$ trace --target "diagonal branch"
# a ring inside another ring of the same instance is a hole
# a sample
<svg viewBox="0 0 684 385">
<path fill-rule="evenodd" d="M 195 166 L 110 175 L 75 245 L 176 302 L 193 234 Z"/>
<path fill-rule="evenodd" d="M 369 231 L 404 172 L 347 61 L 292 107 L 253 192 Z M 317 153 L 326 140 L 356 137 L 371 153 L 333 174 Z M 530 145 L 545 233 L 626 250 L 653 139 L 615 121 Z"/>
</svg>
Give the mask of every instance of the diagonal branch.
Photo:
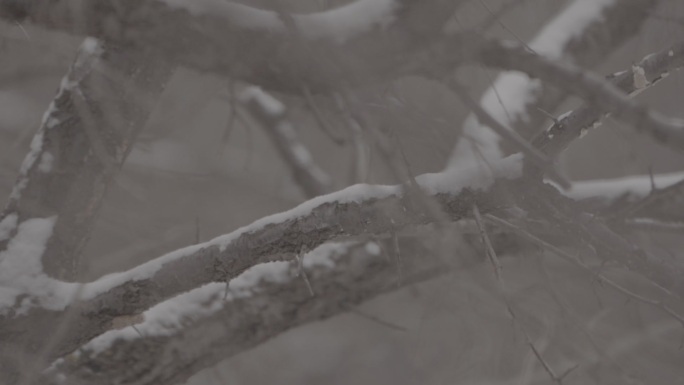
<svg viewBox="0 0 684 385">
<path fill-rule="evenodd" d="M 649 135 L 662 144 L 680 151 L 684 150 L 684 120 L 672 119 L 649 109 L 632 99 L 618 88 L 594 73 L 586 71 L 570 63 L 547 59 L 526 51 L 523 47 L 507 43 L 473 37 L 466 50 L 472 50 L 471 56 L 476 60 L 488 66 L 517 70 L 564 88 L 583 98 L 587 102 L 593 104 L 598 108 L 620 120 Z M 463 48 L 464 40 L 460 40 L 451 44 L 459 44 Z"/>
<path fill-rule="evenodd" d="M 667 77 L 672 72 L 684 68 L 684 42 L 681 42 L 659 52 L 648 55 L 629 69 L 615 73 L 607 77 L 607 80 L 626 94 L 634 96 L 646 89 L 651 87 Z M 560 153 L 564 150 L 575 140 L 579 138 L 590 129 L 599 125 L 605 114 L 591 103 L 587 104 L 558 118 L 555 123 L 537 136 L 533 141 L 534 146 L 552 156 Z"/>
<path fill-rule="evenodd" d="M 194 373 L 264 342 L 296 326 L 327 318 L 352 309 L 355 305 L 386 292 L 398 289 L 396 270 L 392 265 L 395 257 L 382 251 L 393 249 L 377 241 L 327 244 L 303 256 L 304 273 L 309 277 L 315 296 L 311 295 L 297 268 L 292 264 L 276 262 L 255 266 L 233 281 L 226 296 L 223 284 L 211 284 L 185 294 L 183 298 L 174 298 L 168 307 L 162 304 L 145 313 L 145 321 L 135 326 L 109 332 L 89 342 L 76 352 L 57 361 L 49 375 L 53 378 L 61 378 L 71 384 L 116 384 L 138 385 L 182 382 Z M 452 268 L 417 243 L 401 244 L 404 249 L 426 257 L 409 259 L 404 266 L 405 272 L 400 284 L 404 286 L 448 273 Z"/>
<path fill-rule="evenodd" d="M 257 88 L 249 88 L 244 92 L 242 97 L 252 115 L 264 128 L 281 157 L 291 169 L 295 180 L 308 199 L 331 192 L 332 181 L 329 175 L 315 163 L 310 152 L 301 142 L 294 128 L 287 118 L 285 112 L 285 106 L 279 101 L 270 95 Z"/>
<path fill-rule="evenodd" d="M 97 40 L 89 38 L 84 42 L 70 71 L 63 79 L 57 94 L 46 113 L 25 159 L 7 207 L 0 217 L 0 290 L 3 294 L 0 312 L 0 331 L 3 341 L 0 351 L 0 371 L 8 382 L 24 364 L 34 362 L 39 365 L 43 358 L 61 352 L 62 338 L 72 343 L 80 343 L 78 325 L 69 323 L 74 314 L 67 311 L 56 318 L 41 318 L 45 313 L 38 312 L 37 317 L 27 316 L 20 322 L 5 322 L 13 317 L 16 309 L 27 296 L 38 295 L 52 298 L 71 294 L 62 292 L 52 283 L 75 288 L 79 284 L 63 282 L 79 280 L 86 269 L 81 253 L 89 238 L 107 190 L 132 147 L 139 132 L 143 127 L 173 69 L 169 64 L 146 52 L 125 52 L 110 46 L 102 47 Z M 5 362 L 18 352 L 33 357 L 21 365 L 12 365 Z"/>
</svg>

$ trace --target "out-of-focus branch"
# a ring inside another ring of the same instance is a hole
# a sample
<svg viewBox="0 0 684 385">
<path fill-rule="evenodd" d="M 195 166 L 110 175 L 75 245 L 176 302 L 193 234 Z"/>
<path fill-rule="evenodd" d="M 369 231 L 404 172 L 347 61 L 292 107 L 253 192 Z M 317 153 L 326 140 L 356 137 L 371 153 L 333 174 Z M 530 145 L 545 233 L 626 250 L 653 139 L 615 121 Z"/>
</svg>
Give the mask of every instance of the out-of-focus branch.
<svg viewBox="0 0 684 385">
<path fill-rule="evenodd" d="M 92 229 L 98 210 L 108 186 L 118 171 L 153 107 L 170 73 L 169 66 L 144 53 L 122 52 L 115 48 L 103 50 L 95 39 L 88 39 L 81 48 L 77 58 L 68 75 L 63 79 L 57 94 L 45 115 L 22 166 L 12 194 L 0 222 L 12 220 L 15 225 L 4 240 L 0 236 L 0 247 L 6 248 L 22 222 L 32 218 L 58 217 L 42 258 L 45 274 L 68 281 L 77 279 L 82 269 L 80 255 Z"/>
<path fill-rule="evenodd" d="M 288 17 L 298 33 L 292 34 L 279 12 L 263 10 L 224 0 L 120 0 L 104 1 L 58 0 L 47 1 L 39 0 L 1 0 L 0 17 L 14 21 L 27 20 L 45 27 L 99 38 L 134 50 L 152 49 L 167 59 L 199 70 L 219 73 L 270 89 L 300 94 L 303 87 L 316 92 L 386 79 L 400 70 L 401 57 L 421 49 L 432 38 L 440 35 L 442 26 L 464 0 L 360 0 L 336 9 L 307 15 L 292 15 Z"/>
<path fill-rule="evenodd" d="M 295 181 L 308 199 L 331 192 L 332 179 L 314 161 L 310 152 L 301 142 L 294 128 L 286 116 L 285 106 L 275 98 L 259 89 L 253 87 L 243 92 L 242 98 L 252 116 L 261 124 L 284 161 L 285 161 L 292 171 Z"/>
<path fill-rule="evenodd" d="M 43 357 L 63 353 L 62 346 L 79 342 L 79 324 L 64 323 L 74 315 L 66 312 L 55 318 L 42 318 L 43 313 L 27 317 L 21 323 L 8 322 L 13 316 L 12 297 L 20 304 L 21 298 L 41 293 L 50 297 L 63 294 L 46 288 L 43 283 L 57 282 L 72 287 L 85 270 L 81 257 L 82 251 L 90 235 L 106 192 L 128 154 L 172 71 L 171 65 L 146 52 L 122 51 L 116 47 L 102 46 L 95 39 L 89 38 L 84 42 L 70 71 L 63 79 L 57 94 L 47 111 L 22 166 L 9 202 L 0 219 L 0 288 L 3 292 L 3 308 L 0 312 L 0 331 L 4 343 L 0 348 L 0 368 L 6 381 L 11 381 L 19 366 L 6 365 L 4 359 L 14 356 L 18 349 L 33 358 L 26 362 L 40 362 Z M 69 342 L 55 341 L 62 338 Z"/>
</svg>

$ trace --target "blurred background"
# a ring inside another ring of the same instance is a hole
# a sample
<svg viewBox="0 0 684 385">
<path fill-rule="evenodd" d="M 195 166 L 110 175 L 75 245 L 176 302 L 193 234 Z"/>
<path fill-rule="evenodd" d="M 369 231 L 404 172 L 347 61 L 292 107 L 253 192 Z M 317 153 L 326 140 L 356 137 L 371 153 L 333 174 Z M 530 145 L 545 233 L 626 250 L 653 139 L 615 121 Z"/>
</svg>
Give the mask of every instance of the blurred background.
<svg viewBox="0 0 684 385">
<path fill-rule="evenodd" d="M 179 247 L 224 234 L 264 216 L 293 207 L 306 199 L 262 127 L 235 111 L 233 87 L 244 87 L 225 79 L 180 68 L 174 76 L 116 183 L 112 186 L 86 254 L 91 278 L 126 269 Z M 483 265 L 431 282 L 404 289 L 364 304 L 358 311 L 294 330 L 195 376 L 188 384 L 538 384 L 551 381 L 502 307 L 487 266 Z M 533 315 L 523 321 L 547 359 L 560 375 L 571 368 L 564 384 L 684 384 L 684 329 L 674 319 L 608 291 L 585 274 L 544 254 L 505 258 L 504 267 L 514 298 Z M 25 25 L 0 23 L 0 176 L 0 196 L 8 196 L 32 137 L 83 39 Z M 469 112 L 445 86 L 419 78 L 407 78 L 359 90 L 358 96 L 371 119 L 390 129 L 405 153 L 413 174 L 442 171 Z M 310 101 L 285 95 L 272 94 L 286 104 L 289 117 L 317 164 L 332 177 L 335 190 L 357 182 L 392 183 L 398 182 L 370 140 L 362 140 L 360 148 L 333 97 L 313 96 L 313 103 L 328 123 L 324 129 L 314 116 Z M 575 181 L 684 170 L 684 157 L 609 118 L 602 126 L 575 143 L 562 157 L 562 166 Z M 603 75 L 626 68 L 649 53 L 659 51 L 684 38 L 684 3 L 678 0 L 666 1 L 649 19 L 641 33 L 594 70 Z M 511 32 L 528 41 L 541 26 L 571 1 L 525 0 L 504 15 L 487 33 L 512 40 Z M 680 71 L 639 96 L 639 100 L 669 116 L 684 118 L 684 75 Z M 477 100 L 494 73 L 484 68 L 471 68 L 457 72 Z M 480 1 L 468 1 L 455 16 L 454 23 L 475 25 L 490 14 Z M 280 3 L 295 12 L 315 12 L 349 1 L 288 0 Z M 268 8 L 272 0 L 241 0 L 247 5 Z M 556 111 L 557 115 L 579 104 L 571 99 Z M 487 0 L 487 5 L 495 10 L 509 1 Z M 366 157 L 366 168 L 354 171 L 357 158 Z"/>
</svg>

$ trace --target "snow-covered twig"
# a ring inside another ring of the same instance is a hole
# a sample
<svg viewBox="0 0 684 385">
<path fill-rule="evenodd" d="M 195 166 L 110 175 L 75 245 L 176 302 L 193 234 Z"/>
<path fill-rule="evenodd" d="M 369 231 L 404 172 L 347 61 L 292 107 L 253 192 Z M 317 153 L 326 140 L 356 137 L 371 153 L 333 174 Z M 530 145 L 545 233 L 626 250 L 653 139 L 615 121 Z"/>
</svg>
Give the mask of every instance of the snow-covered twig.
<svg viewBox="0 0 684 385">
<path fill-rule="evenodd" d="M 308 199 L 331 192 L 332 181 L 329 175 L 315 163 L 311 154 L 300 140 L 294 128 L 286 116 L 285 106 L 272 96 L 255 87 L 251 87 L 243 92 L 242 98 L 251 114 L 262 126 L 272 140 L 273 144 L 292 171 L 295 181 L 303 191 Z"/>
<path fill-rule="evenodd" d="M 590 180 L 573 182 L 572 188 L 564 192 L 564 194 L 576 200 L 587 199 L 603 199 L 608 200 L 607 205 L 619 199 L 633 202 L 645 198 L 653 192 L 653 183 L 659 189 L 666 189 L 684 180 L 684 172 L 669 173 L 652 175 L 640 175 L 618 178 L 612 178 L 596 180 Z"/>
</svg>

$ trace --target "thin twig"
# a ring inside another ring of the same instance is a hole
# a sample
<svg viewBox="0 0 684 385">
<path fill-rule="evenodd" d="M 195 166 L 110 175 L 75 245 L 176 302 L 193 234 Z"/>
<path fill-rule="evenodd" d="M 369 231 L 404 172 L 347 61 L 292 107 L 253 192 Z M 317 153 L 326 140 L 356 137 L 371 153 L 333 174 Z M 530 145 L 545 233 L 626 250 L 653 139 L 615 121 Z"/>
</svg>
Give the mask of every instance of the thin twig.
<svg viewBox="0 0 684 385">
<path fill-rule="evenodd" d="M 684 317 L 678 314 L 664 303 L 660 301 L 654 300 L 633 292 L 607 277 L 603 274 L 592 269 L 576 257 L 543 240 L 523 229 L 509 222 L 491 214 L 486 214 L 485 217 L 489 220 L 498 225 L 520 235 L 529 240 L 549 250 L 558 256 L 576 266 L 586 271 L 603 283 L 604 283 L 627 296 L 645 304 L 655 307 L 668 314 L 677 320 L 684 326 Z"/>
<path fill-rule="evenodd" d="M 543 356 L 534 344 L 529 334 L 524 326 L 519 321 L 512 302 L 508 295 L 508 290 L 501 274 L 501 265 L 496 252 L 493 246 L 485 227 L 477 205 L 473 205 L 473 213 L 483 241 L 486 248 L 486 253 L 492 265 L 493 265 L 498 286 L 503 299 L 506 305 L 508 313 L 513 323 L 518 324 L 526 340 L 526 342 L 535 356 L 549 376 L 555 383 L 562 384 L 562 377 L 556 375 L 552 367 L 548 364 Z"/>
</svg>

